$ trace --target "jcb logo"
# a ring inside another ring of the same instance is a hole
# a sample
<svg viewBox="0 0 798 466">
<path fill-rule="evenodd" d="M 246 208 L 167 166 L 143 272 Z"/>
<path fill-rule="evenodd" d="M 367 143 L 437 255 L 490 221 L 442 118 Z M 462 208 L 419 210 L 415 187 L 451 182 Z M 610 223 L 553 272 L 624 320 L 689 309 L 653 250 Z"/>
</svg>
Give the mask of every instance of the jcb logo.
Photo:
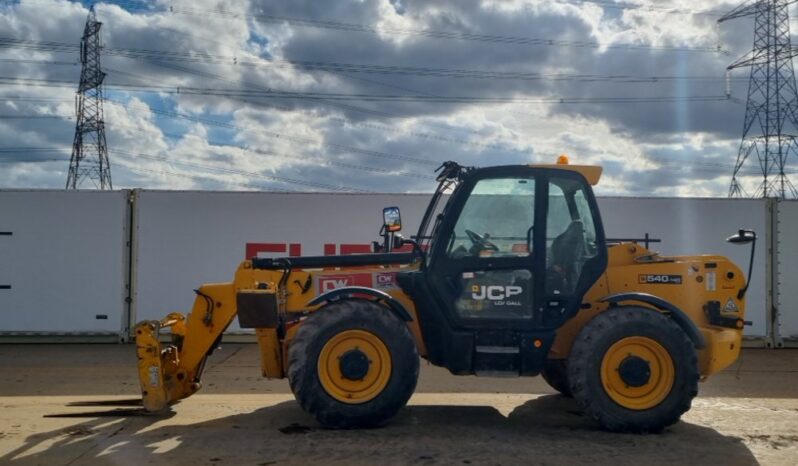
<svg viewBox="0 0 798 466">
<path fill-rule="evenodd" d="M 472 299 L 477 300 L 482 300 L 501 301 L 521 294 L 523 291 L 522 287 L 518 286 L 507 286 L 491 285 L 487 286 L 483 285 L 472 285 Z"/>
<path fill-rule="evenodd" d="M 639 277 L 639 284 L 682 284 L 682 275 L 671 275 L 649 274 L 640 274 Z"/>
</svg>

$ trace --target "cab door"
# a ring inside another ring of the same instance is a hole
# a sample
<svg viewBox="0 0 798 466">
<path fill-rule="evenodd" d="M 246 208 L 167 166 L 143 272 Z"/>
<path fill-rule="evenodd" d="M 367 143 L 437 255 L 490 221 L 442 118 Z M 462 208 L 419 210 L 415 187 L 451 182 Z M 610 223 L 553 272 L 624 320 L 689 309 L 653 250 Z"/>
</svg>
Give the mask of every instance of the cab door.
<svg viewBox="0 0 798 466">
<path fill-rule="evenodd" d="M 543 245 L 543 230 L 535 230 L 535 223 L 543 224 L 543 219 L 536 219 L 536 212 L 540 213 L 544 191 L 533 172 L 503 176 L 500 170 L 476 179 L 466 181 L 453 200 L 441 227 L 441 234 L 435 244 L 429 272 L 432 287 L 451 317 L 459 326 L 475 328 L 535 327 L 536 309 L 542 290 L 542 281 L 537 279 L 545 265 L 535 245 Z"/>
<path fill-rule="evenodd" d="M 546 207 L 545 248 L 546 253 L 543 298 L 539 309 L 541 313 L 540 321 L 542 326 L 548 328 L 558 328 L 579 310 L 585 294 L 605 271 L 607 263 L 607 249 L 597 206 L 589 185 L 569 172 L 555 172 L 547 176 Z"/>
</svg>

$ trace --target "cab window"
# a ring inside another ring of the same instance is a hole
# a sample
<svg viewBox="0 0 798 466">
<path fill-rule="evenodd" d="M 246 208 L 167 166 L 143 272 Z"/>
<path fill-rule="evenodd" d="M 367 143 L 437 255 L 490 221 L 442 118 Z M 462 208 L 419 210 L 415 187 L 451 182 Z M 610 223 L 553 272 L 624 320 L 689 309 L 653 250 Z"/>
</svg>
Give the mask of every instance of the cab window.
<svg viewBox="0 0 798 466">
<path fill-rule="evenodd" d="M 598 254 L 596 246 L 596 230 L 584 183 L 570 178 L 554 178 L 550 180 L 546 235 L 547 295 L 563 295 L 572 293 L 575 289 L 585 262 Z"/>
<path fill-rule="evenodd" d="M 466 257 L 529 256 L 534 220 L 535 179 L 527 178 L 486 179 L 478 181 L 471 192 L 455 225 L 447 250 L 447 255 L 453 258 Z"/>
</svg>

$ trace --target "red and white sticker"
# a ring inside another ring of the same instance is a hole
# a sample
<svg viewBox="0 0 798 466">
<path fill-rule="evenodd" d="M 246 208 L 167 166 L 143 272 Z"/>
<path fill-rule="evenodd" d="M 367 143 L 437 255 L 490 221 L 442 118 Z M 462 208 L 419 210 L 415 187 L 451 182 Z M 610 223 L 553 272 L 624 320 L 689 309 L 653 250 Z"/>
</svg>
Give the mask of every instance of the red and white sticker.
<svg viewBox="0 0 798 466">
<path fill-rule="evenodd" d="M 322 293 L 345 287 L 354 286 L 372 287 L 372 273 L 361 273 L 359 274 L 326 275 L 318 277 L 318 285 L 317 289 L 319 293 Z"/>
<path fill-rule="evenodd" d="M 374 273 L 374 277 L 373 286 L 376 288 L 397 288 L 396 276 L 396 272 L 386 272 L 384 273 Z"/>
<path fill-rule="evenodd" d="M 395 272 L 376 272 L 374 273 L 340 274 L 319 276 L 317 280 L 317 293 L 323 293 L 328 292 L 339 288 L 357 286 L 381 289 L 393 288 L 397 287 Z"/>
</svg>

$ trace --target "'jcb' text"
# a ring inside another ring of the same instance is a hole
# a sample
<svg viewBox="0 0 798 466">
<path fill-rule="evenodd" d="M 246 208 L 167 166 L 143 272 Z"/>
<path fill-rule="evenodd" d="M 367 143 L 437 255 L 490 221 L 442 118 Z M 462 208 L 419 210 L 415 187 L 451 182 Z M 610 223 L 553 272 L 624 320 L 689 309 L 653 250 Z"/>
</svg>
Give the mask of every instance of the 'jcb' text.
<svg viewBox="0 0 798 466">
<path fill-rule="evenodd" d="M 477 300 L 485 300 L 496 301 L 499 305 L 498 301 L 504 301 L 514 296 L 522 294 L 523 290 L 521 286 L 479 285 L 472 285 L 472 299 Z M 513 304 L 508 300 L 506 304 Z"/>
</svg>

